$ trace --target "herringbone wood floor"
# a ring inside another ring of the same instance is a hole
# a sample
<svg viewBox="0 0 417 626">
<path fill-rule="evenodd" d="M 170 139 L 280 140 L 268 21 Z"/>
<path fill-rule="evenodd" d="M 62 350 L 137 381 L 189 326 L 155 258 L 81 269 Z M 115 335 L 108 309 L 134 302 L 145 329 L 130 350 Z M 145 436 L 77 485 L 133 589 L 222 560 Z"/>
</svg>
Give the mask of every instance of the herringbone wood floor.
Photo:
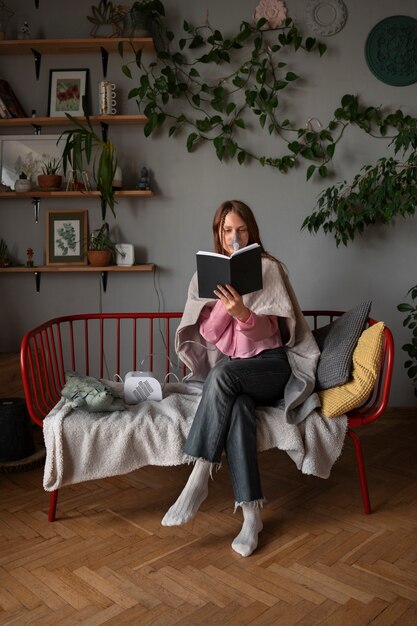
<svg viewBox="0 0 417 626">
<path fill-rule="evenodd" d="M 416 414 L 391 412 L 377 423 L 361 430 L 374 513 L 368 516 L 363 515 L 352 444 L 349 440 L 328 481 L 301 475 L 284 452 L 272 451 L 260 454 L 261 473 L 268 504 L 263 512 L 264 526 L 258 550 L 250 558 L 241 558 L 229 547 L 241 524 L 240 514 L 232 512 L 233 497 L 226 466 L 216 474 L 208 497 L 195 521 L 181 528 L 162 528 L 159 520 L 179 492 L 189 472 L 189 467 L 169 468 L 148 467 L 127 476 L 86 483 L 62 489 L 59 497 L 57 522 L 50 524 L 46 517 L 48 497 L 42 490 L 42 468 L 18 474 L 0 474 L 0 608 L 0 624 L 76 624 L 164 624 L 218 624 L 363 626 L 413 625 L 417 623 L 417 431 Z"/>
</svg>

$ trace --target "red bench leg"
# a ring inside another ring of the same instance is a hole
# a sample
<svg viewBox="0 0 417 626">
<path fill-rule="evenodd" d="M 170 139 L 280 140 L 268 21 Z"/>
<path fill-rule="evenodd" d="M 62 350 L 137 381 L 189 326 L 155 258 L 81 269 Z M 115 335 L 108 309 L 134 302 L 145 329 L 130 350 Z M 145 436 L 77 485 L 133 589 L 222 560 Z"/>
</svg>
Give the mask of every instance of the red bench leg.
<svg viewBox="0 0 417 626">
<path fill-rule="evenodd" d="M 358 435 L 354 432 L 349 427 L 347 433 L 353 442 L 354 446 L 359 475 L 362 496 L 364 512 L 366 514 L 371 514 L 371 507 L 367 483 L 362 451 L 361 444 Z"/>
<path fill-rule="evenodd" d="M 58 490 L 51 492 L 50 496 L 49 507 L 48 517 L 48 521 L 51 522 L 55 521 L 56 513 Z"/>
</svg>

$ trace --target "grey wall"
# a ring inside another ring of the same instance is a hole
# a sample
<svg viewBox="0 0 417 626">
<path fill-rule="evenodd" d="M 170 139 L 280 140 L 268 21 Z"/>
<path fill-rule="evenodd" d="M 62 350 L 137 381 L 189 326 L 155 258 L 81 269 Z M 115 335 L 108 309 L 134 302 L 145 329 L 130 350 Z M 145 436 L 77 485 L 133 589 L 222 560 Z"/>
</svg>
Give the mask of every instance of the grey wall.
<svg viewBox="0 0 417 626">
<path fill-rule="evenodd" d="M 415 219 L 399 220 L 392 226 L 374 229 L 347 248 L 336 248 L 333 238 L 300 232 L 301 222 L 314 206 L 316 196 L 327 183 L 306 181 L 304 165 L 286 175 L 254 164 L 241 167 L 235 163 L 220 163 L 209 145 L 189 155 L 184 148 L 184 138 L 170 139 L 163 136 L 146 140 L 141 127 L 115 127 L 110 130 L 119 152 L 125 180 L 133 183 L 144 164 L 151 170 L 156 197 L 149 199 L 128 199 L 118 202 L 116 221 L 110 216 L 109 221 L 119 239 L 135 243 L 137 261 L 155 262 L 159 267 L 156 279 L 164 310 L 181 310 L 189 279 L 195 268 L 195 250 L 211 245 L 211 222 L 214 210 L 223 199 L 241 198 L 255 209 L 266 248 L 286 263 L 302 307 L 347 309 L 369 298 L 373 300 L 372 315 L 383 320 L 393 329 L 397 348 L 395 376 L 391 405 L 414 405 L 415 399 L 403 366 L 405 356 L 400 348 L 407 338 L 396 305 L 403 300 L 408 289 L 417 282 L 415 268 L 417 223 Z M 309 117 L 316 117 L 325 125 L 345 93 L 357 93 L 363 102 L 416 115 L 416 86 L 392 87 L 377 80 L 368 69 L 364 57 L 364 45 L 368 32 L 380 20 L 395 13 L 417 17 L 415 0 L 399 0 L 394 8 L 391 0 L 372 0 L 366 3 L 346 0 L 348 19 L 343 31 L 325 39 L 330 51 L 323 59 L 301 52 L 293 57 L 292 68 L 304 78 L 282 99 L 289 116 L 302 126 Z M 110 275 L 107 292 L 101 293 L 99 276 L 78 274 L 61 275 L 43 275 L 40 293 L 36 293 L 32 275 L 1 276 L 0 351 L 17 351 L 23 334 L 29 328 L 53 316 L 69 313 L 105 311 L 156 310 L 159 305 L 153 277 L 149 274 Z M 1 76 L 10 82 L 25 108 L 47 115 L 49 68 L 90 68 L 93 114 L 98 112 L 97 84 L 101 78 L 101 64 L 97 54 L 66 56 L 43 56 L 40 80 L 36 82 L 32 59 L 28 56 L 0 57 Z M 95 200 L 60 200 L 42 202 L 40 223 L 35 225 L 30 201 L 1 201 L 0 234 L 8 243 L 16 259 L 24 263 L 26 247 L 35 248 L 35 263 L 44 263 L 45 213 L 47 209 L 88 208 L 91 227 L 101 221 L 99 204 Z M 39 11 L 30 0 L 14 0 L 16 15 L 12 28 L 27 19 L 34 36 L 55 37 L 88 36 L 89 26 L 85 16 L 90 12 L 91 2 L 40 0 Z M 257 0 L 201 1 L 165 0 L 166 12 L 173 29 L 179 28 L 184 18 L 197 24 L 203 23 L 208 5 L 211 24 L 226 33 L 237 30 L 241 20 L 250 20 Z M 337 151 L 334 181 L 351 178 L 363 164 L 373 161 L 387 151 L 388 141 L 372 139 L 351 128 Z M 127 93 L 133 84 L 121 75 L 119 56 L 111 55 L 108 76 L 118 84 L 120 113 L 137 113 L 136 104 L 127 101 Z M 250 139 L 253 150 L 280 155 L 284 147 L 277 141 L 255 133 Z M 306 27 L 303 0 L 287 0 L 290 13 L 302 29 Z"/>
</svg>

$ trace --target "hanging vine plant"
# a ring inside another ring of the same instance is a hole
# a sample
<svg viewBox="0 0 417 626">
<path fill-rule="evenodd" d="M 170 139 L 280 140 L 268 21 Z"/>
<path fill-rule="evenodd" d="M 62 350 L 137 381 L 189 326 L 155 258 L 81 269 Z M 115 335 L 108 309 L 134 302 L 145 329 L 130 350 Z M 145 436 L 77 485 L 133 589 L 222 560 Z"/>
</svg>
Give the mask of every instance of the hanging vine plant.
<svg viewBox="0 0 417 626">
<path fill-rule="evenodd" d="M 186 148 L 192 152 L 205 142 L 212 143 L 219 159 L 236 159 L 240 165 L 253 159 L 263 166 L 269 165 L 285 173 L 301 162 L 307 162 L 306 180 L 315 175 L 326 178 L 337 146 L 348 126 L 354 124 L 371 136 L 386 137 L 389 128 L 396 130 L 393 140 L 396 154 L 402 152 L 403 159 L 382 158 L 373 166 L 365 166 L 351 183 L 344 181 L 323 191 L 312 214 L 305 219 L 302 227 L 316 233 L 321 229 L 334 235 L 337 245 L 348 242 L 369 225 L 377 222 L 388 223 L 397 215 L 413 215 L 416 204 L 416 119 L 403 113 L 399 110 L 384 117 L 379 107 L 361 105 L 357 96 L 345 94 L 326 127 L 310 118 L 302 129 L 280 114 L 284 100 L 283 92 L 301 78 L 287 65 L 288 51 L 317 52 L 322 57 L 327 47 L 312 37 L 304 38 L 290 17 L 285 17 L 280 24 L 271 24 L 263 17 L 254 23 L 242 21 L 238 33 L 227 37 L 208 23 L 195 27 L 184 19 L 183 34 L 175 44 L 175 35 L 164 24 L 164 9 L 160 0 L 149 0 L 157 45 L 157 59 L 147 62 L 141 50 L 134 50 L 135 60 L 122 66 L 123 73 L 138 84 L 130 90 L 128 97 L 136 101 L 140 112 L 148 117 L 144 132 L 147 137 L 162 129 L 172 136 L 186 130 Z M 245 131 L 264 131 L 281 140 L 287 150 L 280 157 L 255 154 L 245 143 Z M 119 52 L 123 58 L 124 46 L 121 42 Z"/>
<path fill-rule="evenodd" d="M 169 137 L 187 129 L 186 148 L 191 152 L 204 142 L 212 143 L 219 159 L 236 159 L 240 165 L 251 159 L 285 172 L 294 167 L 301 158 L 319 163 L 318 171 L 321 176 L 327 176 L 326 162 L 333 156 L 335 139 L 329 129 L 313 130 L 312 125 L 299 129 L 287 118 L 282 119 L 279 114 L 283 91 L 300 78 L 279 56 L 286 50 L 325 53 L 326 45 L 311 37 L 304 38 L 290 17 L 285 18 L 280 26 L 272 28 L 264 17 L 253 24 L 243 20 L 237 34 L 226 37 L 208 23 L 195 27 L 187 21 L 182 22 L 184 34 L 175 45 L 175 36 L 163 23 L 164 9 L 159 1 L 154 6 L 153 18 L 159 41 L 156 61 L 146 62 L 141 50 L 135 50 L 135 60 L 122 66 L 122 72 L 131 79 L 139 73 L 138 83 L 129 93 L 129 99 L 135 99 L 141 112 L 149 118 L 144 129 L 146 137 L 163 127 L 168 128 Z M 260 128 L 274 136 L 279 136 L 287 145 L 287 152 L 281 156 L 256 155 L 244 142 L 245 131 Z M 121 42 L 119 52 L 123 58 L 124 48 Z M 214 73 L 218 77 L 210 80 Z"/>
<path fill-rule="evenodd" d="M 401 109 L 383 118 L 379 109 L 369 108 L 358 114 L 360 119 L 350 119 L 373 135 L 375 130 L 385 136 L 389 127 L 396 130 L 397 134 L 393 136 L 390 145 L 394 146 L 394 157 L 382 157 L 373 165 L 365 165 L 349 184 L 346 180 L 322 190 L 318 198 L 316 208 L 303 222 L 302 228 L 307 228 L 310 233 L 316 233 L 321 229 L 326 233 L 331 233 L 335 238 L 337 246 L 342 242 L 345 246 L 369 226 L 375 224 L 390 224 L 396 216 L 405 217 L 414 215 L 417 207 L 417 119 L 403 114 Z M 345 109 L 336 113 L 343 116 L 349 109 L 358 107 L 357 98 L 345 95 Z"/>
</svg>

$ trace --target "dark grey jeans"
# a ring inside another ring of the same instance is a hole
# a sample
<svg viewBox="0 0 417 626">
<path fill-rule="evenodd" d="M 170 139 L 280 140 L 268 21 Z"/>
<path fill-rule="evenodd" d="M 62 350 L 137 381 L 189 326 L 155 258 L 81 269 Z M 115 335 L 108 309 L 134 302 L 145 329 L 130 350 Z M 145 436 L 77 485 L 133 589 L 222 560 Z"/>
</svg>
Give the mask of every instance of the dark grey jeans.
<svg viewBox="0 0 417 626">
<path fill-rule="evenodd" d="M 211 370 L 204 384 L 201 400 L 186 442 L 184 451 L 189 456 L 203 459 L 215 463 L 220 463 L 222 451 L 226 451 L 236 503 L 250 502 L 263 499 L 257 459 L 256 420 L 255 407 L 274 404 L 283 397 L 285 387 L 291 372 L 284 348 L 267 349 L 253 358 L 239 359 L 225 357 Z"/>
</svg>

